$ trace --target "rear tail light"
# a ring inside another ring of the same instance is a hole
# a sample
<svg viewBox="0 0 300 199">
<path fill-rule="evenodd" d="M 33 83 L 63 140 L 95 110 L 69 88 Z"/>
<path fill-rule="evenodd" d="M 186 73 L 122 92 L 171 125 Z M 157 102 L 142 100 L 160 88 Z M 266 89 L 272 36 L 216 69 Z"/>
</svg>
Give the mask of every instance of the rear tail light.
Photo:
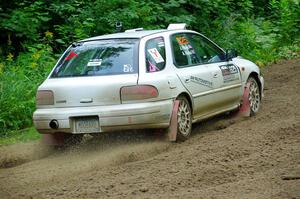
<svg viewBox="0 0 300 199">
<path fill-rule="evenodd" d="M 153 86 L 149 85 L 139 85 L 135 86 L 126 86 L 121 88 L 121 100 L 124 101 L 142 100 L 147 99 L 156 98 L 159 94 L 157 88 Z"/>
<path fill-rule="evenodd" d="M 48 90 L 41 90 L 37 92 L 36 99 L 36 104 L 39 105 L 54 105 L 54 96 L 52 91 Z"/>
</svg>

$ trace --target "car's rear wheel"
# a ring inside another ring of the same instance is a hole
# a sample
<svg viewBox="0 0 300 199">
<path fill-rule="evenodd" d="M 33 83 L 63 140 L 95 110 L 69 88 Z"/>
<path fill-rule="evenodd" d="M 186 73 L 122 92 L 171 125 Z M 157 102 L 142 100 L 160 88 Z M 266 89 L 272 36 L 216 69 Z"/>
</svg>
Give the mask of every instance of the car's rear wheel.
<svg viewBox="0 0 300 199">
<path fill-rule="evenodd" d="M 177 141 L 184 141 L 190 136 L 192 128 L 192 115 L 191 108 L 188 101 L 185 97 L 180 96 L 177 100 L 179 100 L 179 105 L 177 115 L 177 125 L 178 123 L 177 132 Z"/>
<path fill-rule="evenodd" d="M 250 116 L 252 116 L 256 115 L 259 110 L 261 101 L 260 90 L 259 86 L 255 78 L 251 77 L 249 77 L 247 81 L 247 83 L 249 86 L 249 96 L 250 110 Z"/>
</svg>

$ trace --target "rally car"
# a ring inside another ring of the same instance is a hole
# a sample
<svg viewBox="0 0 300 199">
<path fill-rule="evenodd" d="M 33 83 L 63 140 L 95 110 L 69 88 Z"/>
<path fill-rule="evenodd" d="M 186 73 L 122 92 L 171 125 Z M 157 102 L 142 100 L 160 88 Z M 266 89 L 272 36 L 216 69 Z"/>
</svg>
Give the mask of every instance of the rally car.
<svg viewBox="0 0 300 199">
<path fill-rule="evenodd" d="M 171 125 L 176 126 L 177 140 L 185 140 L 190 136 L 193 123 L 197 122 L 221 113 L 239 109 L 243 103 L 249 103 L 250 115 L 254 115 L 259 111 L 264 85 L 264 80 L 257 65 L 250 61 L 237 56 L 235 50 L 225 50 L 200 33 L 186 29 L 186 24 L 170 24 L 167 29 L 155 30 L 132 29 L 121 33 L 111 34 L 85 39 L 72 44 L 62 55 L 48 77 L 38 88 L 36 99 L 36 110 L 33 115 L 34 124 L 39 133 L 53 135 L 70 135 L 79 137 L 87 133 L 99 133 L 127 129 L 170 129 Z M 247 89 L 247 102 L 242 98 Z"/>
</svg>

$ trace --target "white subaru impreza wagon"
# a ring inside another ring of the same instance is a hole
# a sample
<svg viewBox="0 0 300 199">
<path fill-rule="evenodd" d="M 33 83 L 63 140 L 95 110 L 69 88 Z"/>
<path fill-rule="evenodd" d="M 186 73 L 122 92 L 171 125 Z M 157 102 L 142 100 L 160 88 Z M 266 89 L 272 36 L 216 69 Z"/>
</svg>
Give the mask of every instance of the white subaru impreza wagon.
<svg viewBox="0 0 300 199">
<path fill-rule="evenodd" d="M 169 128 L 173 116 L 176 116 L 177 139 L 184 140 L 188 138 L 191 133 L 193 123 L 218 114 L 238 109 L 243 102 L 242 97 L 247 87 L 249 104 L 251 115 L 255 115 L 259 111 L 264 84 L 264 80 L 257 65 L 247 60 L 237 56 L 234 50 L 224 50 L 202 34 L 186 29 L 184 24 L 170 24 L 167 29 L 159 30 L 152 30 L 134 29 L 119 33 L 89 38 L 73 44 L 65 51 L 47 78 L 38 88 L 36 100 L 36 110 L 33 115 L 34 126 L 41 134 L 66 134 L 74 136 L 78 136 L 88 133 L 99 133 L 126 129 Z"/>
</svg>

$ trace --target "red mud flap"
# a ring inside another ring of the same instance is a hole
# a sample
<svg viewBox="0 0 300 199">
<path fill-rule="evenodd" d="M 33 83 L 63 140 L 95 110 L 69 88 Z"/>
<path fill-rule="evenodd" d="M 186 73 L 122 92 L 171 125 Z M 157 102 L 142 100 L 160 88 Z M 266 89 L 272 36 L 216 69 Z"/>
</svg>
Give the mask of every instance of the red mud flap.
<svg viewBox="0 0 300 199">
<path fill-rule="evenodd" d="M 69 137 L 70 135 L 63 133 L 57 133 L 53 134 L 43 134 L 42 137 L 41 143 L 45 145 L 54 146 L 63 146 L 65 143 L 65 139 Z"/>
<path fill-rule="evenodd" d="M 177 137 L 177 131 L 178 127 L 177 116 L 179 104 L 179 100 L 175 100 L 174 102 L 172 114 L 169 128 L 168 129 L 168 137 L 169 141 L 174 142 L 176 141 Z"/>
<path fill-rule="evenodd" d="M 250 116 L 250 105 L 249 96 L 250 90 L 249 92 L 250 83 L 246 83 L 244 90 L 244 93 L 242 97 L 242 106 L 241 106 L 237 115 L 237 116 L 248 117 Z"/>
</svg>

